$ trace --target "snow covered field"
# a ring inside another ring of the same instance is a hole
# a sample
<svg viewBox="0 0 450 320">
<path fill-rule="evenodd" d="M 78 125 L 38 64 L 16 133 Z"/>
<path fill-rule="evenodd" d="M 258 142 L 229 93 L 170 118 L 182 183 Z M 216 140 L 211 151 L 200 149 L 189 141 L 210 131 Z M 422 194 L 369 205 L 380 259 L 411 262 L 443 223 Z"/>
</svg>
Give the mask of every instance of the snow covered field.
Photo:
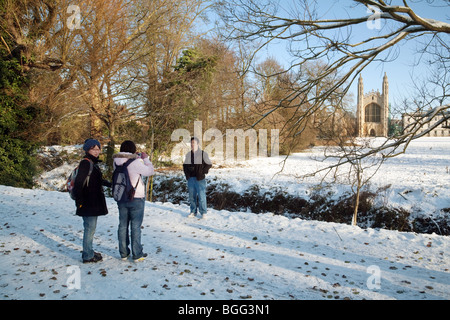
<svg viewBox="0 0 450 320">
<path fill-rule="evenodd" d="M 436 217 L 442 216 L 441 209 L 450 208 L 450 137 L 438 138 L 422 138 L 411 143 L 405 154 L 389 159 L 384 163 L 379 171 L 370 181 L 368 187 L 373 191 L 380 189 L 385 190 L 379 194 L 377 201 L 386 205 L 411 211 L 422 215 Z M 238 163 L 221 163 L 213 160 L 213 167 L 206 179 L 227 183 L 233 191 L 240 193 L 244 192 L 252 185 L 256 184 L 263 190 L 270 190 L 279 189 L 291 194 L 308 200 L 313 193 L 317 189 L 321 179 L 320 175 L 308 178 L 300 178 L 332 162 L 320 162 L 314 159 L 322 157 L 323 147 L 316 147 L 301 153 L 295 153 L 285 160 L 284 156 L 270 158 L 258 158 Z M 65 163 L 49 172 L 44 172 L 36 181 L 38 188 L 46 190 L 65 190 L 65 181 L 76 163 Z M 326 184 L 327 178 L 321 187 L 332 197 L 337 198 L 346 192 L 351 191 L 349 181 L 344 179 L 338 183 L 332 182 Z M 46 149 L 52 149 L 54 153 L 67 152 L 72 154 L 77 149 L 71 146 L 67 147 L 53 146 Z M 183 175 L 182 170 L 178 172 L 157 172 L 157 175 Z M 373 144 L 380 143 L 382 138 L 375 138 Z"/>
<path fill-rule="evenodd" d="M 187 219 L 188 206 L 168 203 L 146 203 L 143 236 L 144 250 L 150 255 L 145 262 L 120 261 L 117 246 L 118 209 L 113 199 L 107 199 L 110 214 L 99 218 L 93 249 L 102 253 L 104 260 L 96 264 L 81 264 L 82 219 L 74 215 L 76 207 L 67 193 L 35 189 L 31 190 L 0 186 L 0 299 L 186 299 L 191 300 L 245 299 L 280 300 L 303 299 L 450 299 L 450 238 L 445 236 L 409 233 L 385 230 L 365 229 L 341 224 L 293 219 L 269 213 L 256 215 L 251 213 L 210 210 L 208 220 Z M 432 138 L 415 142 L 406 154 L 390 160 L 372 182 L 374 189 L 390 184 L 382 201 L 409 208 L 418 208 L 425 213 L 439 215 L 440 209 L 450 207 L 449 174 L 450 138 Z M 279 169 L 279 159 L 254 159 L 232 168 L 211 169 L 210 179 L 223 179 L 238 191 L 257 181 L 262 188 L 281 187 L 291 193 L 308 196 L 316 181 L 295 180 L 291 174 L 303 174 L 316 164 L 310 157 L 311 152 L 296 154 L 290 157 L 283 173 L 273 176 Z M 335 193 L 344 192 L 346 185 L 332 185 Z M 52 181 L 63 180 L 64 173 L 57 179 L 54 171 Z"/>
<path fill-rule="evenodd" d="M 102 253 L 104 260 L 96 264 L 81 264 L 82 219 L 74 215 L 75 206 L 67 193 L 35 189 L 31 190 L 0 186 L 0 299 L 178 299 L 198 300 L 259 299 L 265 300 L 318 299 L 328 300 L 341 299 L 450 299 L 450 238 L 445 236 L 409 233 L 385 230 L 365 229 L 348 225 L 293 219 L 269 213 L 256 215 L 251 213 L 210 210 L 208 220 L 188 219 L 188 206 L 168 203 L 146 203 L 143 236 L 144 250 L 150 255 L 145 262 L 120 261 L 117 246 L 118 209 L 113 199 L 107 199 L 110 214 L 99 218 L 93 249 Z M 450 208 L 449 174 L 450 138 L 432 138 L 416 141 L 405 155 L 390 160 L 372 182 L 374 189 L 391 184 L 381 200 L 408 208 L 418 208 L 424 213 L 439 215 L 442 208 Z M 237 192 L 256 182 L 263 188 L 281 187 L 291 193 L 308 196 L 317 181 L 293 179 L 292 174 L 302 174 L 317 164 L 310 159 L 311 151 L 290 156 L 283 173 L 273 176 L 279 169 L 279 159 L 254 159 L 232 168 L 219 168 L 211 170 L 209 179 L 221 179 L 228 182 Z M 54 172 L 45 174 L 42 180 L 58 186 L 57 170 L 73 166 L 65 164 Z M 336 195 L 346 189 L 346 185 L 331 185 Z"/>
<path fill-rule="evenodd" d="M 301 220 L 266 214 L 259 215 L 211 210 L 208 220 L 187 219 L 188 207 L 183 205 L 147 203 L 143 234 L 144 250 L 150 254 L 146 261 L 138 263 L 119 260 L 116 235 L 119 213 L 113 200 L 108 198 L 109 215 L 99 218 L 93 249 L 103 254 L 104 261 L 94 264 L 81 264 L 82 227 L 81 218 L 74 215 L 74 205 L 67 193 L 19 189 L 0 186 L 0 211 L 3 219 L 0 228 L 0 299 L 270 299 L 450 299 L 450 261 L 448 257 L 450 238 L 436 235 L 426 235 L 383 230 L 363 229 L 347 225 Z"/>
<path fill-rule="evenodd" d="M 413 141 L 407 149 L 406 153 L 386 160 L 379 171 L 369 182 L 370 189 L 374 191 L 378 189 L 388 187 L 377 200 L 391 206 L 398 207 L 419 212 L 426 215 L 439 216 L 441 209 L 450 207 L 450 137 L 442 138 L 423 138 Z M 308 199 L 320 182 L 321 176 L 305 178 L 300 178 L 332 163 L 330 159 L 322 163 L 314 159 L 322 157 L 323 147 L 315 147 L 304 152 L 293 154 L 283 163 L 284 157 L 276 158 L 257 158 L 243 163 L 236 167 L 211 170 L 210 179 L 216 179 L 225 181 L 238 192 L 243 191 L 251 184 L 256 183 L 262 188 L 280 188 L 292 194 Z M 326 184 L 331 179 L 325 179 L 324 185 L 329 191 L 330 195 L 337 198 L 345 192 L 350 191 L 350 183 L 344 179 L 338 183 L 333 182 Z M 375 138 L 373 144 L 381 143 L 381 138 Z M 345 167 L 340 172 L 345 172 Z"/>
</svg>

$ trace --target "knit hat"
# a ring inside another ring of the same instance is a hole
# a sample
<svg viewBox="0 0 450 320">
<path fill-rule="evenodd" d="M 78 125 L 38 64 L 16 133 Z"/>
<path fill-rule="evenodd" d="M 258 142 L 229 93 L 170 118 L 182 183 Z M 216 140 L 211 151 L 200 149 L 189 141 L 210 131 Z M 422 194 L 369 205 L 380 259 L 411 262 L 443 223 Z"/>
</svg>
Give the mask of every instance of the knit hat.
<svg viewBox="0 0 450 320">
<path fill-rule="evenodd" d="M 86 139 L 83 146 L 83 150 L 87 152 L 92 148 L 96 146 L 97 145 L 101 150 L 101 146 L 99 141 L 95 139 Z"/>
</svg>

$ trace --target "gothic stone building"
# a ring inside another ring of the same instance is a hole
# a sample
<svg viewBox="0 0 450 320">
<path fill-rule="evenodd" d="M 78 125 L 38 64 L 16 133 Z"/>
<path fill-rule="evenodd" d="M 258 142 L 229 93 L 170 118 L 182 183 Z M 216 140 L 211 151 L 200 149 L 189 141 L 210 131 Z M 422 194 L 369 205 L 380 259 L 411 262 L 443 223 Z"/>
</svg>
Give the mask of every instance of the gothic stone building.
<svg viewBox="0 0 450 320">
<path fill-rule="evenodd" d="M 364 95 L 363 80 L 361 74 L 358 83 L 357 106 L 357 128 L 359 137 L 374 136 L 380 136 L 387 137 L 388 135 L 389 100 L 388 87 L 388 81 L 386 72 L 383 79 L 382 92 L 376 91 L 371 91 Z"/>
</svg>

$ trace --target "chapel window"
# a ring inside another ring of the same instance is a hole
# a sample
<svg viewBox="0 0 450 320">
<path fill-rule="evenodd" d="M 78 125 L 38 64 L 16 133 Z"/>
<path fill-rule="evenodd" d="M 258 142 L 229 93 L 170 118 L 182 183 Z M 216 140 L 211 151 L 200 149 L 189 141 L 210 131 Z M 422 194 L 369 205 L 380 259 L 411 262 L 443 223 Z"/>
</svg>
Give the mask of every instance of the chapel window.
<svg viewBox="0 0 450 320">
<path fill-rule="evenodd" d="M 370 103 L 372 104 L 367 105 L 365 109 L 365 122 L 374 122 L 378 123 L 381 122 L 381 107 L 378 105 L 374 103 Z"/>
</svg>

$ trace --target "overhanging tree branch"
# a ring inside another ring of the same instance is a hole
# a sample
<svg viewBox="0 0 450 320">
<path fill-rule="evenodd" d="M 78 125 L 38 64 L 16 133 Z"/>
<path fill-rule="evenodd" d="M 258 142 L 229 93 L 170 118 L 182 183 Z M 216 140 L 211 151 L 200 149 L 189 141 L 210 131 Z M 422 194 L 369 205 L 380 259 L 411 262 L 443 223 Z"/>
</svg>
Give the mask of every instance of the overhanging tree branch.
<svg viewBox="0 0 450 320">
<path fill-rule="evenodd" d="M 336 92 L 341 92 L 341 99 L 345 95 L 356 78 L 367 66 L 375 61 L 389 61 L 392 50 L 398 48 L 406 42 L 423 38 L 431 35 L 430 45 L 448 47 L 442 39 L 450 35 L 450 23 L 423 17 L 409 6 L 406 0 L 397 5 L 386 4 L 384 0 L 355 0 L 356 7 L 362 5 L 374 14 L 355 17 L 347 17 L 332 19 L 325 19 L 318 14 L 313 1 L 304 0 L 294 4 L 303 6 L 301 10 L 292 10 L 292 6 L 281 11 L 281 5 L 287 6 L 287 2 L 266 1 L 263 6 L 260 1 L 248 0 L 233 0 L 222 3 L 220 14 L 230 40 L 253 42 L 257 39 L 264 39 L 257 50 L 260 50 L 272 41 L 288 41 L 293 58 L 291 65 L 284 70 L 285 73 L 296 72 L 300 74 L 299 79 L 288 93 L 275 105 L 254 122 L 253 128 L 265 118 L 287 105 L 294 109 L 293 103 L 297 100 L 298 117 L 290 123 L 289 128 L 298 137 L 307 122 L 317 113 L 329 108 L 328 101 Z M 364 28 L 370 19 L 378 19 L 385 27 L 367 33 L 367 37 L 363 34 L 356 34 L 352 28 Z M 327 65 L 313 76 L 301 73 L 308 64 L 318 60 L 322 61 Z M 321 82 L 334 73 L 339 74 L 332 83 L 318 94 L 313 94 Z M 444 88 L 438 97 L 428 99 L 445 104 L 448 100 L 448 91 Z M 449 56 L 440 52 L 433 55 L 444 60 L 443 66 L 449 62 Z M 401 137 L 392 142 L 396 145 L 407 144 L 407 139 Z M 420 109 L 423 113 L 428 107 L 439 108 L 440 106 L 424 103 Z M 415 132 L 419 137 L 427 133 L 422 132 Z M 337 103 L 335 110 L 340 108 Z"/>
</svg>

